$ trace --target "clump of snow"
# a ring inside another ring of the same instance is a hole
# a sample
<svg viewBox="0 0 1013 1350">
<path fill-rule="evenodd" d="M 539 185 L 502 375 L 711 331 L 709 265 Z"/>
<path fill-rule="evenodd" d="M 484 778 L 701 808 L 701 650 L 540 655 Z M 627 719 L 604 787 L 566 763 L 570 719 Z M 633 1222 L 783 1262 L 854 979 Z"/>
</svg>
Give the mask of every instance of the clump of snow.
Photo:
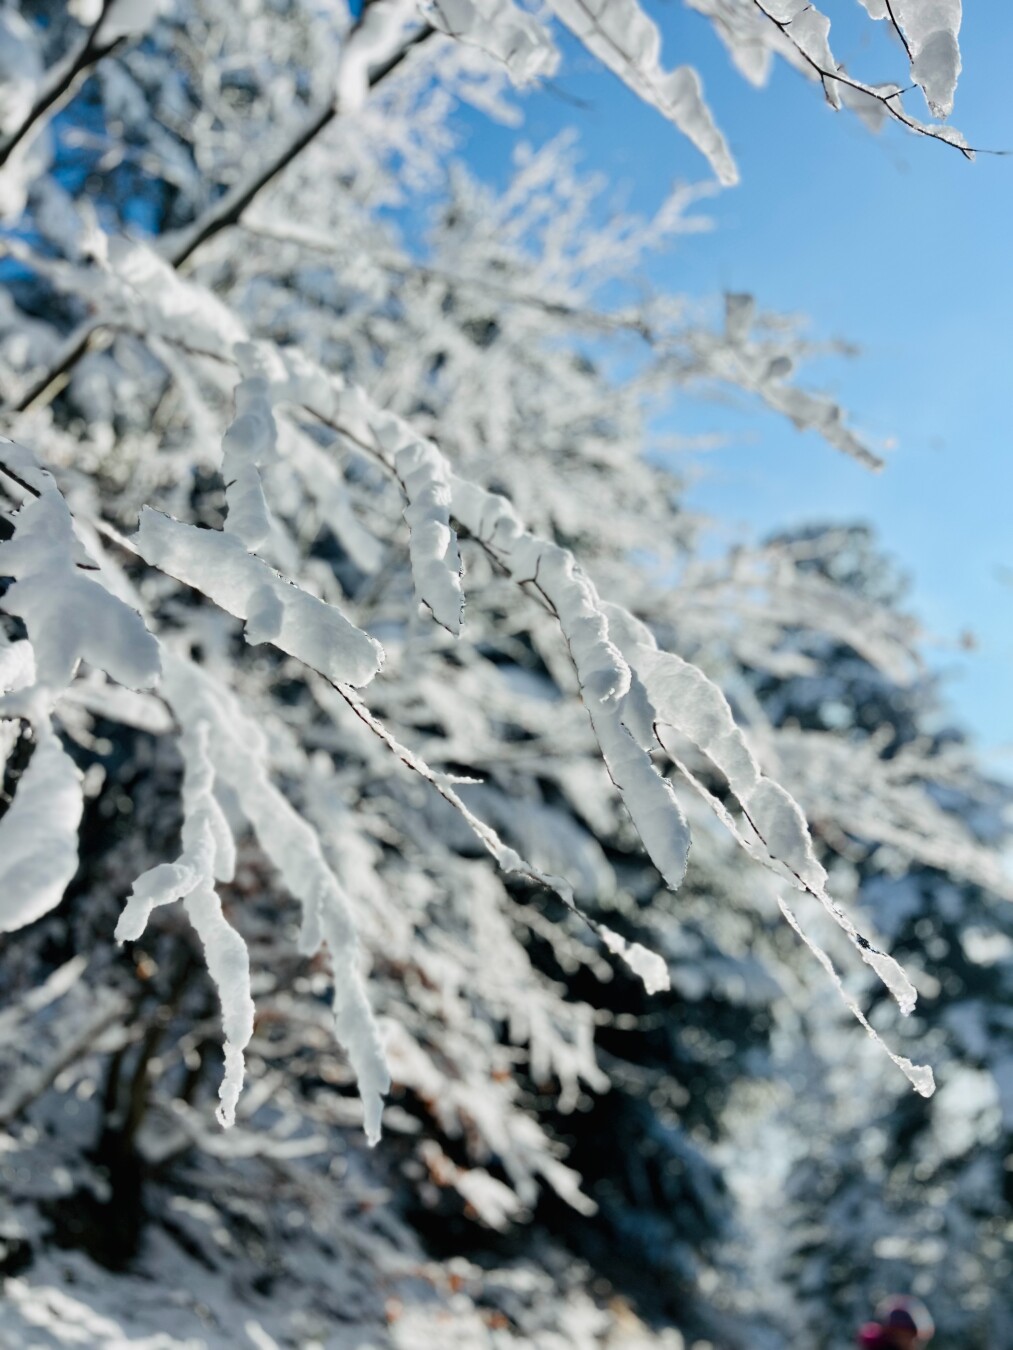
<svg viewBox="0 0 1013 1350">
<path fill-rule="evenodd" d="M 629 943 L 619 934 L 604 925 L 599 925 L 598 931 L 608 949 L 621 958 L 642 981 L 648 994 L 653 994 L 671 989 L 668 965 L 659 954 L 651 951 L 638 942 Z"/>
</svg>

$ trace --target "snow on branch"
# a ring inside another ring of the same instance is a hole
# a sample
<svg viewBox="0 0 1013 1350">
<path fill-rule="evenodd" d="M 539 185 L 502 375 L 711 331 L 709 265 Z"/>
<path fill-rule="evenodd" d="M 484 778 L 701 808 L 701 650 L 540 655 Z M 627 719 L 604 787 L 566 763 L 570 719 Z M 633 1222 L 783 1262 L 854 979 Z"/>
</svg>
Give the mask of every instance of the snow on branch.
<svg viewBox="0 0 1013 1350">
<path fill-rule="evenodd" d="M 507 500 L 453 474 L 436 446 L 425 451 L 428 465 L 440 465 L 439 473 L 450 488 L 450 514 L 474 536 L 520 585 L 531 583 L 552 607 L 566 638 L 595 734 L 609 769 L 648 852 L 669 885 L 677 889 L 685 873 L 689 844 L 688 826 L 670 784 L 655 769 L 648 755 L 635 741 L 620 719 L 621 700 L 629 685 L 630 672 L 620 653 L 609 640 L 607 622 L 594 586 L 577 565 L 570 551 L 526 531 Z M 375 408 L 364 392 L 321 370 L 303 357 L 276 350 L 272 376 L 275 397 L 304 407 L 379 460 L 398 479 L 403 469 L 388 446 L 418 441 L 408 424 Z M 380 437 L 377 425 L 386 428 Z"/>
<path fill-rule="evenodd" d="M 918 995 L 900 965 L 861 935 L 839 905 L 826 893 L 827 874 L 813 852 L 812 840 L 801 808 L 786 789 L 763 774 L 735 720 L 724 693 L 698 668 L 671 653 L 660 651 L 650 631 L 627 613 L 610 606 L 611 628 L 626 658 L 641 681 L 650 710 L 652 733 L 660 747 L 667 749 L 662 733 L 669 726 L 690 740 L 726 780 L 762 847 L 761 852 L 746 844 L 747 850 L 790 880 L 798 888 L 815 897 L 856 948 L 862 959 L 877 973 L 904 1013 L 911 1013 Z M 732 832 L 741 843 L 745 839 L 737 829 Z"/>
<path fill-rule="evenodd" d="M 787 382 L 794 364 L 790 355 L 750 336 L 757 316 L 754 297 L 743 293 L 730 293 L 725 296 L 725 328 L 721 338 L 710 343 L 697 339 L 697 347 L 711 368 L 708 372 L 758 394 L 769 407 L 785 416 L 800 430 L 814 430 L 836 449 L 875 471 L 883 469 L 883 461 L 846 425 L 844 411 L 838 403 L 823 395 L 815 394 Z"/>
<path fill-rule="evenodd" d="M 450 524 L 451 493 L 446 462 L 433 444 L 417 437 L 406 440 L 404 423 L 388 416 L 376 421 L 374 432 L 393 462 L 408 501 L 404 516 L 410 528 L 410 557 L 417 593 L 439 623 L 455 636 L 460 632 L 463 606 L 461 575 L 462 564 L 456 534 Z"/>
<path fill-rule="evenodd" d="M 621 936 L 590 916 L 576 902 L 573 888 L 567 880 L 534 865 L 503 841 L 495 829 L 471 810 L 456 791 L 450 778 L 434 770 L 425 760 L 398 741 L 351 690 L 337 688 L 336 692 L 368 728 L 410 769 L 430 784 L 461 817 L 476 838 L 503 872 L 520 876 L 535 884 L 554 891 L 568 909 L 598 937 L 609 951 L 618 956 L 643 983 L 649 994 L 670 988 L 668 968 L 662 957 L 637 943 L 628 944 Z M 318 689 L 318 696 L 328 701 L 327 692 Z"/>
<path fill-rule="evenodd" d="M 0 575 L 14 579 L 0 600 L 0 608 L 24 621 L 29 639 L 0 648 L 0 714 L 30 721 L 37 744 L 10 807 L 0 822 L 0 930 L 10 931 L 28 924 L 56 906 L 76 871 L 78 858 L 77 832 L 83 810 L 81 775 L 52 728 L 51 709 L 73 678 L 82 659 L 133 690 L 153 687 L 160 675 L 159 647 L 140 615 L 94 579 L 94 565 L 75 534 L 71 514 L 52 477 L 26 448 L 0 437 L 0 475 L 19 485 L 28 500 L 12 518 L 13 537 L 0 543 Z"/>
<path fill-rule="evenodd" d="M 268 642 L 330 679 L 358 686 L 367 684 L 382 667 L 383 651 L 379 643 L 350 622 L 337 608 L 284 579 L 264 561 L 249 552 L 235 535 L 193 526 L 145 506 L 133 542 L 144 561 L 200 592 L 245 623 L 244 635 L 251 644 Z"/>
<path fill-rule="evenodd" d="M 415 0 L 370 0 L 362 9 L 342 47 L 335 81 L 337 106 L 344 112 L 353 112 L 361 107 L 370 90 L 370 73 L 405 49 L 406 34 L 410 29 L 418 30 L 418 7 Z"/>
<path fill-rule="evenodd" d="M 660 64 L 661 37 L 658 28 L 634 0 L 550 0 L 550 7 L 559 19 L 611 70 L 638 95 L 668 118 L 708 159 L 719 181 L 727 187 L 738 182 L 737 166 L 703 96 L 700 77 L 692 67 L 683 66 L 668 72 Z"/>
<path fill-rule="evenodd" d="M 861 0 L 871 17 L 880 20 L 888 19 L 903 43 L 911 65 L 911 77 L 921 89 L 934 116 L 945 119 L 952 110 L 956 85 L 961 69 L 961 58 L 958 39 L 962 18 L 962 0 Z"/>
<path fill-rule="evenodd" d="M 11 932 L 33 922 L 58 904 L 78 867 L 78 831 L 83 809 L 80 773 L 61 745 L 47 718 L 35 722 L 36 747 L 19 783 L 12 805 L 0 819 L 0 932 Z"/>
<path fill-rule="evenodd" d="M 850 106 L 874 130 L 889 117 L 917 134 L 954 146 L 970 159 L 979 151 L 969 146 L 962 134 L 949 126 L 921 122 L 906 111 L 902 103 L 903 90 L 898 84 L 872 85 L 854 78 L 835 60 L 829 46 L 829 20 L 806 0 L 751 0 L 754 7 L 786 38 L 812 78 L 819 80 L 832 107 Z M 924 93 L 934 116 L 943 117 L 950 113 L 961 60 L 957 40 L 961 14 L 961 0 L 892 0 L 862 0 L 873 18 L 891 17 L 909 55 L 913 77 Z"/>
<path fill-rule="evenodd" d="M 209 973 L 219 992 L 225 1038 L 225 1073 L 219 1092 L 218 1120 L 225 1127 L 232 1126 L 245 1072 L 243 1052 L 253 1033 L 254 1007 L 250 990 L 249 957 L 245 942 L 224 918 L 215 883 L 232 879 L 235 868 L 235 848 L 232 833 L 214 793 L 215 773 L 208 752 L 209 722 L 183 722 L 184 730 L 179 742 L 184 762 L 182 852 L 175 862 L 158 864 L 136 880 L 114 933 L 118 942 L 139 939 L 154 908 L 180 900 L 203 945 Z"/>
<path fill-rule="evenodd" d="M 277 431 L 270 399 L 268 383 L 262 376 L 245 371 L 235 393 L 235 418 L 224 434 L 221 472 L 225 481 L 227 512 L 224 530 L 233 535 L 252 553 L 270 537 L 271 518 L 264 492 L 259 468 L 275 459 Z M 249 344 L 237 344 L 236 355 L 241 367 L 252 364 L 253 347 Z"/>
<path fill-rule="evenodd" d="M 0 437 L 0 470 L 34 494 L 13 518 L 15 537 L 0 544 L 0 573 L 15 579 L 4 595 L 0 607 L 24 620 L 35 657 L 35 682 L 30 690 L 22 690 L 4 700 L 4 710 L 30 716 L 34 708 L 47 707 L 68 686 L 82 658 L 130 689 L 147 689 L 157 683 L 160 667 L 158 645 L 139 614 L 111 593 L 84 568 L 93 568 L 75 534 L 70 512 L 52 477 L 38 465 L 28 450 Z"/>
<path fill-rule="evenodd" d="M 366 1135 L 372 1144 L 379 1140 L 383 1099 L 391 1084 L 379 1031 L 373 1018 L 360 968 L 361 950 L 353 922 L 351 904 L 326 860 L 317 833 L 295 810 L 267 776 L 268 745 L 260 726 L 242 710 L 235 697 L 209 674 L 177 655 L 167 654 L 163 690 L 181 725 L 207 726 L 207 758 L 216 778 L 229 786 L 263 850 L 303 909 L 301 950 L 310 956 L 326 943 L 333 967 L 333 1006 L 336 1036 L 348 1054 L 360 1090 Z M 223 945 L 224 938 L 211 905 L 205 898 L 197 921 L 211 929 L 214 955 L 209 954 L 212 975 L 217 981 L 216 967 L 231 981 L 232 995 L 220 984 L 224 1000 L 237 997 L 236 960 Z M 231 1020 L 239 1023 L 239 1008 L 226 1012 L 226 1034 Z"/>
<path fill-rule="evenodd" d="M 905 1057 L 898 1055 L 889 1048 L 871 1025 L 855 999 L 846 989 L 829 956 L 801 927 L 795 915 L 785 902 L 779 897 L 779 906 L 788 923 L 821 964 L 838 989 L 845 1003 L 873 1041 L 882 1048 L 892 1061 L 905 1075 L 919 1094 L 924 1097 L 931 1097 L 935 1090 L 934 1076 L 931 1067 L 916 1065 Z"/>
<path fill-rule="evenodd" d="M 424 10 L 437 30 L 461 41 L 478 47 L 502 61 L 512 78 L 519 84 L 552 75 L 558 66 L 559 53 L 548 32 L 535 18 L 509 0 L 431 0 Z"/>
</svg>

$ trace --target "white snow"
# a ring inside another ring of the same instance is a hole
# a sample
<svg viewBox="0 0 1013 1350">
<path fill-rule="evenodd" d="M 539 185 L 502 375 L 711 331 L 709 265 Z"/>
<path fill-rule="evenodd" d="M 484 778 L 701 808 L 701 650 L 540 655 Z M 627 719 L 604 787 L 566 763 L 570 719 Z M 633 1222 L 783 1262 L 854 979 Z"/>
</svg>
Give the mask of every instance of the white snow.
<svg viewBox="0 0 1013 1350">
<path fill-rule="evenodd" d="M 429 0 L 425 11 L 433 26 L 459 40 L 475 45 L 504 63 L 512 78 L 520 85 L 554 73 L 559 63 L 559 54 L 547 30 L 531 15 L 509 0 Z"/>
<path fill-rule="evenodd" d="M 548 0 L 554 13 L 600 60 L 641 97 L 665 115 L 706 156 L 722 185 L 731 186 L 738 182 L 738 171 L 729 149 L 703 97 L 700 76 L 688 65 L 667 72 L 660 64 L 661 37 L 658 28 L 634 0 Z"/>
<path fill-rule="evenodd" d="M 628 943 L 622 936 L 602 924 L 598 931 L 609 950 L 620 957 L 642 981 L 647 992 L 651 994 L 667 990 L 671 987 L 668 966 L 662 957 L 637 942 Z"/>
<path fill-rule="evenodd" d="M 14 517 L 15 537 L 0 544 L 0 572 L 16 579 L 3 598 L 2 608 L 24 620 L 34 652 L 37 685 L 55 695 L 67 686 L 82 658 L 133 690 L 153 687 L 159 676 L 159 648 L 140 616 L 79 566 L 83 551 L 74 533 L 70 511 L 49 475 L 43 476 L 40 496 L 29 500 Z M 0 445 L 0 463 L 10 450 Z"/>
<path fill-rule="evenodd" d="M 138 532 L 133 542 L 147 562 L 201 592 L 234 616 L 254 622 L 249 642 L 269 641 L 331 680 L 360 686 L 369 682 L 382 666 L 383 654 L 380 644 L 352 624 L 337 608 L 285 580 L 259 558 L 247 552 L 240 540 L 225 532 L 200 529 L 146 507 L 141 512 Z"/>
<path fill-rule="evenodd" d="M 39 720 L 34 727 L 37 744 L 17 788 L 12 804 L 0 820 L 0 931 L 9 932 L 25 926 L 58 905 L 78 866 L 78 828 L 84 807 L 80 773 L 47 722 Z"/>
</svg>

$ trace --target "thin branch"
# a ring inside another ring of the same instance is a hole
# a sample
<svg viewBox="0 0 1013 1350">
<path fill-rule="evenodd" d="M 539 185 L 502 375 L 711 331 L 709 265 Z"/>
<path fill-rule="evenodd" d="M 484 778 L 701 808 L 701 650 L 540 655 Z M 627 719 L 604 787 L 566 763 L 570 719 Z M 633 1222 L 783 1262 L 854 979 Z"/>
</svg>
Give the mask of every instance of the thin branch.
<svg viewBox="0 0 1013 1350">
<path fill-rule="evenodd" d="M 71 98 L 90 70 L 101 60 L 123 44 L 126 39 L 119 37 L 103 42 L 100 37 L 100 32 L 107 14 L 114 0 L 103 0 L 101 12 L 87 33 L 84 41 L 75 54 L 55 66 L 24 121 L 0 146 L 0 168 L 4 165 L 17 147 L 43 118 L 56 112 Z"/>
<path fill-rule="evenodd" d="M 255 199 L 341 112 L 336 98 L 322 110 L 258 171 L 215 203 L 192 225 L 171 241 L 165 256 L 171 266 L 177 270 L 206 242 L 231 225 L 238 224 L 243 213 Z M 71 371 L 88 350 L 98 328 L 109 326 L 93 319 L 81 323 L 66 339 L 56 360 L 12 405 L 11 411 L 18 413 L 51 402 L 65 386 Z M 412 51 L 436 31 L 427 25 L 413 35 L 398 52 L 372 71 L 369 77 L 369 88 L 373 88 L 400 66 Z"/>
<path fill-rule="evenodd" d="M 1009 150 L 987 149 L 963 145 L 947 136 L 941 129 L 922 124 L 891 101 L 899 98 L 903 91 L 899 89 L 887 94 L 850 77 L 840 71 L 826 71 L 794 38 L 790 30 L 791 21 L 779 20 L 767 10 L 761 0 L 752 0 L 755 7 L 781 32 L 823 84 L 824 90 L 828 90 L 828 81 L 835 81 L 880 103 L 891 117 L 911 131 L 956 149 L 968 160 L 977 154 L 1003 156 L 1010 154 Z"/>
<path fill-rule="evenodd" d="M 886 9 L 891 23 L 905 50 L 909 63 L 913 63 L 913 55 L 906 36 L 894 12 L 891 0 L 885 0 Z"/>
<path fill-rule="evenodd" d="M 335 97 L 321 110 L 279 151 L 249 178 L 228 192 L 191 226 L 182 231 L 165 255 L 172 266 L 177 269 L 205 242 L 229 226 L 238 224 L 243 213 L 259 193 L 303 151 L 341 113 L 339 102 Z M 427 25 L 413 35 L 400 50 L 371 72 L 368 83 L 371 90 L 402 64 L 411 52 L 437 30 Z"/>
</svg>

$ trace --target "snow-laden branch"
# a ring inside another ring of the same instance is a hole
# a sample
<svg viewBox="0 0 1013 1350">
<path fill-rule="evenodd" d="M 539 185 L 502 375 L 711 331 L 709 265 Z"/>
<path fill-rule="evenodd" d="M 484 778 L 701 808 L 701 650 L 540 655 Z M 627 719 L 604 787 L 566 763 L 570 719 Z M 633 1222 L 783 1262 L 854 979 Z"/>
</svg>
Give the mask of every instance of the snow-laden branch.
<svg viewBox="0 0 1013 1350">
<path fill-rule="evenodd" d="M 144 561 L 209 597 L 214 603 L 245 622 L 244 635 L 251 645 L 268 642 L 331 679 L 360 686 L 369 682 L 382 667 L 383 651 L 379 643 L 354 625 L 337 608 L 284 579 L 265 562 L 249 552 L 233 534 L 195 527 L 145 506 L 133 542 Z"/>
<path fill-rule="evenodd" d="M 558 67 L 559 53 L 547 29 L 531 15 L 509 0 L 429 0 L 424 9 L 436 29 L 442 33 L 486 51 L 503 63 L 514 80 L 521 84 L 552 75 Z"/>
<path fill-rule="evenodd" d="M 826 873 L 815 856 L 803 813 L 788 791 L 762 773 L 733 718 L 725 696 L 701 670 L 671 653 L 659 652 L 651 632 L 621 608 L 605 605 L 568 551 L 527 531 L 506 499 L 449 473 L 452 514 L 518 583 L 538 589 L 559 620 L 580 682 L 582 697 L 606 765 L 651 858 L 670 886 L 677 889 L 685 873 L 690 841 L 687 821 L 670 783 L 658 771 L 649 756 L 652 747 L 670 750 L 659 731 L 667 724 L 687 735 L 726 777 L 760 846 L 746 838 L 725 806 L 672 753 L 674 761 L 746 851 L 819 901 L 907 1014 L 914 1007 L 916 991 L 897 961 L 868 942 L 826 890 Z M 350 388 L 306 362 L 276 352 L 273 374 L 277 398 L 299 403 L 376 456 L 396 475 L 396 467 L 373 427 L 378 415 L 361 389 Z M 911 1080 L 923 1092 L 927 1069 Z M 637 971 L 650 983 L 651 973 L 642 969 Z M 397 420 L 387 413 L 389 428 Z"/>
<path fill-rule="evenodd" d="M 35 721 L 36 746 L 11 805 L 0 820 L 0 932 L 11 932 L 33 922 L 58 904 L 78 867 L 78 831 L 83 809 L 81 775 L 46 719 Z"/>
<path fill-rule="evenodd" d="M 235 846 L 230 828 L 214 793 L 215 774 L 208 752 L 210 725 L 205 721 L 189 722 L 181 720 L 184 730 L 179 743 L 184 762 L 182 852 L 175 862 L 155 865 L 136 880 L 114 933 L 118 942 L 139 939 L 154 908 L 180 900 L 203 946 L 208 970 L 219 994 L 225 1038 L 225 1073 L 219 1092 L 218 1120 L 225 1127 L 232 1126 L 245 1072 L 243 1052 L 253 1033 L 254 1009 L 250 988 L 250 966 L 246 944 L 225 919 L 215 885 L 232 880 L 235 869 Z"/>
<path fill-rule="evenodd" d="M 410 557 L 417 593 L 439 623 L 455 636 L 461 631 L 463 597 L 461 575 L 462 566 L 457 537 L 450 524 L 451 491 L 446 462 L 433 444 L 420 438 L 406 436 L 406 427 L 400 420 L 389 417 L 379 418 L 373 428 L 375 436 L 392 462 L 408 502 L 404 515 L 410 530 Z"/>
<path fill-rule="evenodd" d="M 122 14 L 125 0 L 96 0 L 87 6 L 78 3 L 75 17 L 89 29 L 75 51 L 53 65 L 40 82 L 34 100 L 14 129 L 0 143 L 0 170 L 8 162 L 15 151 L 30 135 L 37 134 L 44 124 L 71 99 L 86 76 L 98 62 L 119 46 L 125 37 L 132 35 L 130 27 L 115 23 L 117 11 Z M 3 41 L 10 41 L 21 34 L 8 32 L 3 34 Z M 15 22 L 8 17 L 7 24 Z"/>
<path fill-rule="evenodd" d="M 879 20 L 888 19 L 902 42 L 910 62 L 912 79 L 922 90 L 935 117 L 946 118 L 952 110 L 956 85 L 961 69 L 961 58 L 958 39 L 962 18 L 962 0 L 861 0 L 871 18 Z"/>
<path fill-rule="evenodd" d="M 805 0 L 752 0 L 753 5 L 788 40 L 812 76 L 820 81 L 832 107 L 848 106 L 874 129 L 890 118 L 917 134 L 954 146 L 969 159 L 978 153 L 1004 153 L 970 147 L 962 134 L 950 126 L 923 123 L 907 112 L 901 102 L 904 91 L 898 84 L 872 85 L 851 77 L 835 60 L 829 46 L 829 19 Z M 934 115 L 944 116 L 952 109 L 953 93 L 960 67 L 956 36 L 960 20 L 960 0 L 906 0 L 912 15 L 911 23 L 924 44 L 918 48 L 922 58 L 912 57 L 912 75 L 924 89 Z M 886 7 L 872 17 L 887 17 Z"/>
<path fill-rule="evenodd" d="M 14 579 L 0 599 L 0 608 L 24 621 L 29 640 L 2 649 L 8 658 L 0 664 L 0 717 L 23 718 L 31 723 L 36 745 L 10 808 L 0 821 L 0 930 L 11 931 L 31 922 L 57 905 L 76 871 L 78 856 L 77 834 L 83 810 L 81 775 L 52 729 L 51 714 L 56 701 L 68 687 L 82 659 L 131 689 L 147 689 L 157 682 L 160 671 L 159 647 L 140 615 L 94 580 L 93 564 L 75 534 L 70 512 L 54 481 L 26 448 L 0 437 L 0 471 L 28 494 L 27 501 L 12 518 L 13 538 L 0 543 L 0 575 Z"/>
<path fill-rule="evenodd" d="M 656 108 L 682 132 L 709 161 L 720 182 L 727 187 L 737 183 L 739 170 L 704 98 L 700 78 L 694 69 L 686 65 L 667 72 L 660 64 L 661 38 L 658 28 L 634 0 L 549 0 L 552 11 L 605 65 L 644 100 Z"/>
<path fill-rule="evenodd" d="M 139 616 L 82 568 L 82 547 L 75 534 L 70 512 L 50 473 L 43 471 L 28 450 L 0 437 L 0 469 L 36 493 L 13 518 L 14 538 L 0 544 L 0 574 L 15 578 L 0 602 L 0 608 L 24 620 L 35 657 L 34 685 L 0 701 L 0 713 L 30 716 L 37 707 L 47 711 L 53 699 L 67 687 L 81 659 L 110 675 L 114 680 L 133 689 L 151 688 L 159 676 L 158 645 Z"/>
<path fill-rule="evenodd" d="M 380 1036 L 372 1014 L 360 967 L 361 949 L 352 918 L 351 904 L 325 858 L 318 835 L 272 783 L 267 772 L 268 748 L 262 729 L 240 707 L 233 695 L 204 671 L 180 657 L 167 654 L 162 690 L 182 726 L 203 724 L 207 729 L 207 760 L 216 778 L 229 786 L 263 850 L 280 875 L 288 891 L 302 905 L 303 919 L 300 947 L 309 956 L 326 943 L 333 968 L 333 1004 L 336 1036 L 348 1054 L 363 1102 L 366 1135 L 373 1144 L 379 1139 L 383 1098 L 391 1084 Z M 235 1012 L 226 1010 L 226 1030 L 229 1024 Z"/>
<path fill-rule="evenodd" d="M 581 686 L 583 699 L 605 761 L 651 857 L 669 885 L 676 889 L 684 876 L 689 846 L 688 827 L 671 787 L 620 721 L 621 700 L 629 687 L 630 671 L 609 637 L 607 622 L 596 590 L 569 551 L 526 530 L 506 499 L 454 475 L 438 449 L 428 442 L 427 462 L 442 465 L 441 474 L 450 487 L 450 512 L 520 585 L 530 583 L 541 593 L 560 621 Z M 393 476 L 399 477 L 397 455 L 389 450 L 395 426 L 402 425 L 402 439 L 410 444 L 419 440 L 408 424 L 374 407 L 362 389 L 348 386 L 299 356 L 275 350 L 273 367 L 266 360 L 276 400 L 298 403 L 378 458 Z M 376 425 L 387 427 L 383 437 L 376 435 Z"/>
</svg>

